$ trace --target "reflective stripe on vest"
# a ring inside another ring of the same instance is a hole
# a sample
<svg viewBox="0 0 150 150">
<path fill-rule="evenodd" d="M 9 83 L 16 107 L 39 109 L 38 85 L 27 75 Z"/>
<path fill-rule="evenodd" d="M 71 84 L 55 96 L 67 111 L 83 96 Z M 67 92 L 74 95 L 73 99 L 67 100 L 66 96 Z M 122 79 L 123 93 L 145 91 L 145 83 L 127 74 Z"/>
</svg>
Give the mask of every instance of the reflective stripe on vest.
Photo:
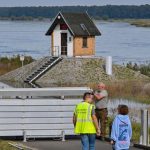
<svg viewBox="0 0 150 150">
<path fill-rule="evenodd" d="M 83 103 L 78 104 L 76 108 L 75 112 L 77 119 L 76 125 L 75 128 L 75 133 L 79 134 L 90 133 L 96 133 L 96 130 L 94 125 L 93 122 L 91 115 L 92 109 L 93 107 L 94 106 L 86 102 L 81 102 Z"/>
</svg>

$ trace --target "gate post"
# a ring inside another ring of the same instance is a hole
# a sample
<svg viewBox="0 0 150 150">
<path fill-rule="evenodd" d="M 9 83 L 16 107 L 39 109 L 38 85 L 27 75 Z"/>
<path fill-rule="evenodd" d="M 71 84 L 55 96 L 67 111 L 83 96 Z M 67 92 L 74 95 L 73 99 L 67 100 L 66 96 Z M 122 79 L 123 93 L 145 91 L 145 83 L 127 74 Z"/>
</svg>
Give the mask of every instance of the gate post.
<svg viewBox="0 0 150 150">
<path fill-rule="evenodd" d="M 62 131 L 62 140 L 64 143 L 65 139 L 65 131 Z"/>
<path fill-rule="evenodd" d="M 24 129 L 23 134 L 23 142 L 27 142 L 26 131 Z"/>
<path fill-rule="evenodd" d="M 140 140 L 140 144 L 143 145 L 148 146 L 149 142 L 149 136 L 148 132 L 149 132 L 148 117 L 148 110 L 141 110 L 141 131 Z"/>
</svg>

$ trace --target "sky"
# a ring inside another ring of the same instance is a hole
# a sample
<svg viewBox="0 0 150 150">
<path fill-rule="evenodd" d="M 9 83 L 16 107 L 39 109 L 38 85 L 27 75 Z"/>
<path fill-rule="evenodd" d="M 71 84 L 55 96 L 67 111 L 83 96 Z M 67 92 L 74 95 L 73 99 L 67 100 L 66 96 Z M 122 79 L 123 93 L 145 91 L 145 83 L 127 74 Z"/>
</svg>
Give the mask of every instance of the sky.
<svg viewBox="0 0 150 150">
<path fill-rule="evenodd" d="M 6 7 L 23 6 L 64 6 L 81 5 L 105 5 L 109 4 L 114 5 L 135 5 L 150 4 L 150 0 L 0 0 L 0 7 Z"/>
</svg>

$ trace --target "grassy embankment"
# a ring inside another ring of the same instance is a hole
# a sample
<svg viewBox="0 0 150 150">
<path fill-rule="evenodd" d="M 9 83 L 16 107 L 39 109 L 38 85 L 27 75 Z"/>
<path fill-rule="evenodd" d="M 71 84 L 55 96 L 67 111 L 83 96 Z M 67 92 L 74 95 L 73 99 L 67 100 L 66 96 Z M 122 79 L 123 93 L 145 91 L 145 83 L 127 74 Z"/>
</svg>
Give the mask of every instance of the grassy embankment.
<svg viewBox="0 0 150 150">
<path fill-rule="evenodd" d="M 148 81 L 142 81 L 120 80 L 116 80 L 118 81 L 114 81 L 106 83 L 109 93 L 109 97 L 112 98 L 122 98 L 126 99 L 133 100 L 145 103 L 150 104 L 150 80 L 149 83 L 148 87 L 147 85 Z M 7 57 L 1 57 L 0 60 L 0 75 L 2 75 L 8 72 L 17 68 L 21 67 L 21 63 L 19 55 L 9 58 Z M 132 65 L 129 63 L 130 65 L 126 66 L 129 68 L 137 71 L 137 70 L 148 76 L 150 75 L 150 66 L 148 65 L 143 66 L 139 67 L 141 66 Z M 34 61 L 32 57 L 28 56 L 26 56 L 25 59 L 24 64 L 28 64 Z M 96 88 L 97 85 L 96 85 L 90 84 L 92 85 L 88 85 L 92 88 Z"/>
<path fill-rule="evenodd" d="M 134 25 L 138 27 L 150 27 L 150 19 L 136 19 L 138 20 L 134 20 L 129 23 L 132 25 Z"/>
<path fill-rule="evenodd" d="M 0 150 L 18 150 L 7 143 L 9 143 L 9 141 L 8 141 L 0 140 Z"/>
<path fill-rule="evenodd" d="M 115 22 L 126 22 L 130 24 L 131 25 L 133 25 L 139 27 L 150 27 L 150 19 L 106 19 L 108 20 L 104 20 L 102 21 Z"/>
<path fill-rule="evenodd" d="M 1 57 L 0 60 L 0 75 L 2 75 L 6 73 L 16 69 L 22 66 L 22 64 L 20 60 L 20 56 L 18 54 L 17 56 L 9 57 L 11 58 L 7 57 Z M 28 64 L 34 61 L 32 57 L 30 56 L 25 56 L 24 65 Z"/>
</svg>

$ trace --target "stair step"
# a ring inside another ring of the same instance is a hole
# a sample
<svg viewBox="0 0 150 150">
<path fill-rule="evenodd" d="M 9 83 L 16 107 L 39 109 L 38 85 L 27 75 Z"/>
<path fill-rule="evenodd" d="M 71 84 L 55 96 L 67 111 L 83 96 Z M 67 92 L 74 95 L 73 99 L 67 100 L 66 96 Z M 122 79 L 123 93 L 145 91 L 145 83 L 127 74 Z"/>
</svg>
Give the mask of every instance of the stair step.
<svg viewBox="0 0 150 150">
<path fill-rule="evenodd" d="M 43 70 L 44 69 L 40 69 L 36 70 L 41 72 Z"/>
<path fill-rule="evenodd" d="M 43 69 L 41 70 L 45 69 L 45 67 L 41 67 L 38 69 Z"/>
<path fill-rule="evenodd" d="M 30 80 L 31 82 L 33 78 L 34 79 L 36 80 L 36 76 L 37 76 L 43 71 L 45 71 L 45 69 L 50 68 L 55 64 L 52 65 L 53 62 L 57 59 L 59 58 L 57 57 L 45 57 L 45 58 L 47 61 L 38 69 L 30 75 L 28 76 L 24 82 L 28 82 L 29 84 Z M 62 59 L 61 57 L 58 61 L 62 60 Z"/>
<path fill-rule="evenodd" d="M 43 65 L 49 65 L 53 62 L 48 62 Z"/>
<path fill-rule="evenodd" d="M 50 65 L 43 65 L 44 68 L 48 67 Z"/>
<path fill-rule="evenodd" d="M 35 73 L 40 73 L 40 71 L 36 71 L 33 73 L 37 74 Z"/>
</svg>

